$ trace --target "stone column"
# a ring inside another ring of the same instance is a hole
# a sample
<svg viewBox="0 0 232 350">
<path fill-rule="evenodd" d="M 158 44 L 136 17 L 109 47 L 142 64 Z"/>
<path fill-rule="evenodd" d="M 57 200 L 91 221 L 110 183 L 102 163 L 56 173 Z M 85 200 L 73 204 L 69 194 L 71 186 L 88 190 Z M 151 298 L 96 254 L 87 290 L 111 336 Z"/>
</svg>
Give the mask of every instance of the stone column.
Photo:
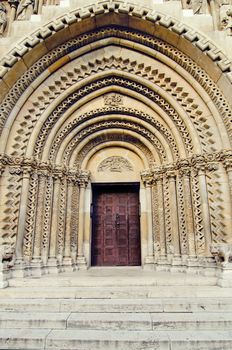
<svg viewBox="0 0 232 350">
<path fill-rule="evenodd" d="M 26 221 L 27 205 L 27 201 L 29 190 L 30 178 L 30 174 L 31 168 L 27 167 L 23 169 L 22 184 L 20 202 L 19 214 L 18 227 L 16 242 L 15 257 L 16 255 L 15 267 L 14 276 L 23 277 L 24 275 L 24 269 L 23 248 L 25 229 Z"/>
<path fill-rule="evenodd" d="M 52 211 L 51 223 L 50 236 L 49 252 L 48 265 L 49 272 L 56 273 L 60 272 L 58 268 L 57 255 L 57 246 L 58 224 L 59 213 L 60 191 L 60 181 L 62 174 L 60 173 L 54 173 L 53 190 Z"/>
<path fill-rule="evenodd" d="M 201 201 L 202 215 L 204 228 L 205 246 L 205 252 L 206 256 L 210 256 L 211 255 L 210 251 L 211 237 L 211 231 L 210 216 L 208 198 L 207 186 L 205 174 L 205 167 L 206 166 L 202 165 L 203 166 L 197 165 L 199 184 L 199 188 L 201 197 Z"/>
<path fill-rule="evenodd" d="M 152 172 L 150 171 L 146 171 L 141 174 L 142 180 L 144 184 L 146 193 L 147 223 L 147 255 L 144 260 L 145 266 L 143 267 L 148 268 L 154 268 L 154 255 L 153 236 L 153 232 L 152 211 L 152 187 L 154 184 L 154 177 Z"/>
<path fill-rule="evenodd" d="M 78 235 L 78 239 L 77 260 L 77 265 L 79 269 L 85 269 L 87 268 L 87 264 L 83 249 L 83 240 L 85 235 L 84 230 L 85 232 L 84 218 L 85 214 L 84 210 L 85 206 L 85 191 L 87 187 L 89 180 L 89 173 L 84 171 L 80 173 L 79 178 L 78 180 L 80 189 L 79 200 L 79 216 Z"/>
<path fill-rule="evenodd" d="M 65 268 L 65 271 L 73 271 L 73 260 L 71 256 L 71 233 L 72 227 L 71 229 L 72 214 L 77 215 L 79 214 L 77 213 L 72 213 L 72 200 L 73 192 L 74 182 L 72 178 L 68 178 L 67 194 L 66 211 L 66 219 L 65 238 L 64 255 L 63 264 Z"/>
<path fill-rule="evenodd" d="M 35 223 L 35 230 L 34 245 L 32 261 L 31 260 L 32 274 L 40 277 L 43 273 L 43 266 L 41 256 L 41 243 L 43 231 L 43 215 L 44 203 L 46 184 L 47 173 L 45 170 L 44 172 L 40 171 L 38 174 L 39 178 L 38 190 L 37 203 L 37 207 Z"/>
<path fill-rule="evenodd" d="M 163 194 L 163 177 L 161 176 L 160 175 L 157 179 L 157 189 L 158 213 L 159 220 L 160 238 L 160 253 L 161 255 L 165 255 L 166 253 L 166 247 L 165 228 L 165 215 L 164 211 Z"/>
<path fill-rule="evenodd" d="M 190 169 L 186 168 L 187 169 L 181 169 L 180 173 L 183 179 L 184 199 L 186 216 L 185 217 L 186 221 L 186 225 L 188 240 L 189 255 L 191 256 L 195 256 L 196 255 L 195 242 L 194 230 L 193 213 L 193 209 L 191 195 L 190 176 L 191 174 Z"/>
<path fill-rule="evenodd" d="M 180 255 L 180 249 L 179 234 L 178 213 L 177 199 L 176 188 L 176 175 L 174 171 L 168 171 L 166 175 L 167 175 L 169 181 L 170 197 L 170 211 L 171 215 L 172 235 L 173 248 L 174 250 L 174 255 Z"/>
</svg>

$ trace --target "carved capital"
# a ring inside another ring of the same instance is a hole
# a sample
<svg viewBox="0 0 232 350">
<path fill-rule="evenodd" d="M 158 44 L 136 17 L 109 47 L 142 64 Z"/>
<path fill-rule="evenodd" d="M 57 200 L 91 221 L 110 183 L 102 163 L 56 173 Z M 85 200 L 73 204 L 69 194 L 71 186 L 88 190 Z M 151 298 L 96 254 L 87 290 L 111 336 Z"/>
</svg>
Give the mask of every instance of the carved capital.
<svg viewBox="0 0 232 350">
<path fill-rule="evenodd" d="M 191 173 L 191 168 L 189 167 L 182 167 L 184 168 L 180 168 L 179 171 L 179 175 L 182 177 L 190 177 Z"/>
<path fill-rule="evenodd" d="M 86 188 L 90 180 L 90 172 L 88 171 L 81 171 L 78 175 L 77 180 L 80 187 L 82 187 Z"/>
<path fill-rule="evenodd" d="M 174 170 L 170 170 L 166 172 L 165 175 L 167 178 L 173 181 L 174 181 L 176 177 L 176 172 Z"/>
<path fill-rule="evenodd" d="M 144 171 L 140 173 L 142 181 L 143 182 L 145 187 L 149 187 L 154 185 L 155 181 L 154 175 L 153 171 L 147 170 L 148 171 Z"/>
</svg>

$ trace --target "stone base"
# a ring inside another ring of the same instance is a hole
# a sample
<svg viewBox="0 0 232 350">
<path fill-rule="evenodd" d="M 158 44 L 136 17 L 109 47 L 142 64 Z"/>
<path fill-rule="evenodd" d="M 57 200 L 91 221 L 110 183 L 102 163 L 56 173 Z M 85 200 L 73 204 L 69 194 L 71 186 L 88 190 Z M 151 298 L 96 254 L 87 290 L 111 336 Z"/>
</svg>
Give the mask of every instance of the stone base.
<svg viewBox="0 0 232 350">
<path fill-rule="evenodd" d="M 9 276 L 9 272 L 7 268 L 4 263 L 1 262 L 0 265 L 0 289 L 5 288 L 9 285 L 8 280 Z"/>
<path fill-rule="evenodd" d="M 170 263 L 167 259 L 167 256 L 165 255 L 160 255 L 155 265 L 155 270 L 158 271 L 170 271 Z"/>
<path fill-rule="evenodd" d="M 170 271 L 173 272 L 185 272 L 185 267 L 182 260 L 181 256 L 174 256 L 176 255 L 172 256 L 171 261 Z"/>
<path fill-rule="evenodd" d="M 144 259 L 144 263 L 143 268 L 146 270 L 154 270 L 154 256 L 148 256 Z"/>
<path fill-rule="evenodd" d="M 221 268 L 219 271 L 217 283 L 218 286 L 223 287 L 228 287 L 226 288 L 232 287 L 232 263 L 231 263 L 226 266 Z"/>
<path fill-rule="evenodd" d="M 19 258 L 15 260 L 14 266 L 12 270 L 12 277 L 17 278 L 21 278 L 28 277 L 30 274 L 28 267 L 25 263 L 23 259 Z"/>
<path fill-rule="evenodd" d="M 75 271 L 75 266 L 74 266 L 72 258 L 68 257 L 65 257 L 63 260 L 63 264 L 62 266 L 64 271 L 67 272 L 71 272 Z"/>
<path fill-rule="evenodd" d="M 55 257 L 50 257 L 48 260 L 47 267 L 48 269 L 48 273 L 55 274 L 57 274 L 61 272 L 60 269 L 59 264 L 58 266 L 57 258 Z"/>
<path fill-rule="evenodd" d="M 83 256 L 79 257 L 77 257 L 77 265 L 78 269 L 87 269 L 87 265 L 86 258 Z"/>
<path fill-rule="evenodd" d="M 31 275 L 36 277 L 40 277 L 44 274 L 45 274 L 44 268 L 41 258 L 37 257 L 39 258 L 33 258 L 30 265 L 31 269 Z"/>
</svg>

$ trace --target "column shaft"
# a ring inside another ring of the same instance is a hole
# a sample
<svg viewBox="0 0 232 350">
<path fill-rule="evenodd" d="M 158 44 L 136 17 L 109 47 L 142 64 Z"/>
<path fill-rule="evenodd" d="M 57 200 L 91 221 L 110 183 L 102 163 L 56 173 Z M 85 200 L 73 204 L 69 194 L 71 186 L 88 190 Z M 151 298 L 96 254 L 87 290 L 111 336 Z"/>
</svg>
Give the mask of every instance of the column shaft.
<svg viewBox="0 0 232 350">
<path fill-rule="evenodd" d="M 207 189 L 207 185 L 204 171 L 200 170 L 198 174 L 199 182 L 199 186 L 201 198 L 202 215 L 204 228 L 205 246 L 205 254 L 210 255 L 211 234 L 211 230 L 210 217 L 209 207 Z"/>
<path fill-rule="evenodd" d="M 57 253 L 57 242 L 58 226 L 59 206 L 60 183 L 60 179 L 55 177 L 53 194 L 52 209 L 51 227 L 50 234 L 50 240 L 49 253 L 49 257 L 54 258 L 56 257 Z"/>
<path fill-rule="evenodd" d="M 180 250 L 179 233 L 178 214 L 177 198 L 176 193 L 176 185 L 174 176 L 170 176 L 172 177 L 169 177 L 170 200 L 170 208 L 171 216 L 172 230 L 171 228 L 172 234 L 172 239 L 174 250 L 174 254 L 180 254 Z"/>
<path fill-rule="evenodd" d="M 22 258 L 23 256 L 23 243 L 25 231 L 26 218 L 27 206 L 27 201 L 29 188 L 30 176 L 29 172 L 25 172 L 23 176 L 20 203 L 19 214 L 18 229 L 16 241 L 16 258 Z"/>
</svg>

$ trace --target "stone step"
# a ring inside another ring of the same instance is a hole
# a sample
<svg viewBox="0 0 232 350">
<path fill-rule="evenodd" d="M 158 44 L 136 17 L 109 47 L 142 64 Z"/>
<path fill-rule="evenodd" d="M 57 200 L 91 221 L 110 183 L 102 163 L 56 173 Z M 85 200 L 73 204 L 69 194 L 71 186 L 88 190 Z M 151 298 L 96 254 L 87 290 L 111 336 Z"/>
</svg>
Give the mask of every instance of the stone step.
<svg viewBox="0 0 232 350">
<path fill-rule="evenodd" d="M 195 286 L 194 288 L 190 286 L 168 286 L 170 287 L 162 286 L 133 286 L 133 288 L 128 286 L 106 286 L 88 287 L 84 286 L 76 287 L 64 287 L 58 286 L 48 287 L 41 282 L 41 286 L 12 287 L 1 290 L 0 298 L 26 298 L 30 299 L 41 298 L 87 298 L 85 297 L 98 299 L 107 298 L 123 299 L 146 298 L 170 298 L 174 297 L 179 298 L 183 298 L 186 296 L 190 296 L 193 298 L 227 298 L 232 296 L 232 288 L 222 288 L 215 286 L 207 286 L 203 287 Z"/>
<path fill-rule="evenodd" d="M 140 331 L 145 330 L 198 330 L 232 330 L 232 313 L 227 313 L 223 314 L 219 313 L 211 313 L 207 314 L 199 313 L 179 313 L 175 314 L 171 313 L 89 313 L 68 313 L 46 312 L 30 313 L 23 312 L 19 313 L 11 312 L 1 312 L 0 317 L 0 329 L 28 328 L 33 329 L 58 329 L 99 330 L 136 330 Z"/>
<path fill-rule="evenodd" d="M 173 313 L 184 312 L 188 313 L 195 312 L 200 312 L 204 313 L 211 312 L 232 313 L 232 298 L 161 298 L 131 299 L 51 299 L 0 299 L 0 311 L 31 312 L 80 312 L 111 313 L 115 312 L 128 313 L 160 313 L 165 312 Z"/>
<path fill-rule="evenodd" d="M 127 350 L 131 349 L 150 350 L 191 350 L 231 350 L 232 346 L 232 331 L 216 331 L 212 332 L 206 331 L 175 331 L 171 330 L 165 331 L 115 331 L 63 330 L 54 330 L 42 329 L 38 330 L 26 329 L 0 329 L 0 349 L 16 349 L 21 350 L 25 349 L 66 350 L 88 350 L 92 349 L 111 350 Z"/>
<path fill-rule="evenodd" d="M 67 328 L 83 329 L 108 330 L 172 330 L 197 330 L 195 329 L 203 330 L 232 330 L 232 313 L 223 314 L 219 313 L 201 314 L 203 313 L 179 313 L 175 314 L 171 313 L 142 313 L 138 314 L 128 313 L 124 314 L 120 313 L 71 313 L 67 320 Z"/>
<path fill-rule="evenodd" d="M 48 312 L 32 312 L 34 313 L 26 312 L 22 312 L 18 313 L 12 312 L 0 312 L 0 329 L 8 329 L 27 328 L 31 328 L 40 329 L 38 328 L 47 329 L 67 329 L 67 320 L 71 313 Z"/>
</svg>

